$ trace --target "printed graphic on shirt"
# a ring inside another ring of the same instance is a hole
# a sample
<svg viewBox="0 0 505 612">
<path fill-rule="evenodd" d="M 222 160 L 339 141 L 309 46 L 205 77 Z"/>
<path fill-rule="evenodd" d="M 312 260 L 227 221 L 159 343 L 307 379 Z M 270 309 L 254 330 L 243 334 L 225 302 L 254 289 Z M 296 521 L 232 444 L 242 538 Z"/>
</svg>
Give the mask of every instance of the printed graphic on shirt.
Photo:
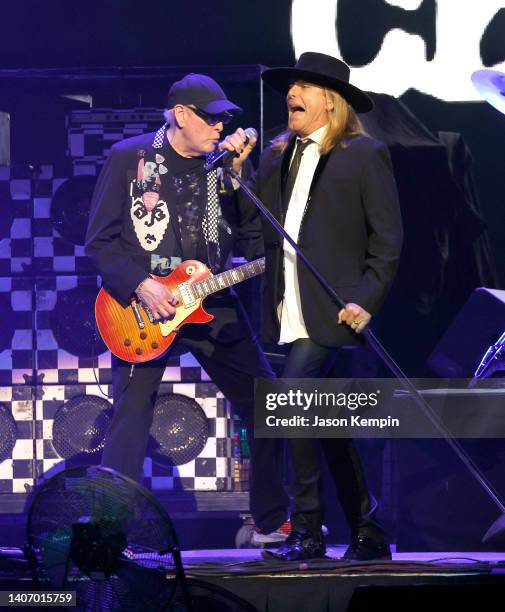
<svg viewBox="0 0 505 612">
<path fill-rule="evenodd" d="M 169 224 L 170 216 L 167 204 L 162 200 L 158 200 L 156 205 L 152 210 L 148 210 L 142 198 L 132 196 L 130 214 L 136 235 L 143 249 L 147 251 L 153 251 L 160 245 Z"/>
<path fill-rule="evenodd" d="M 137 171 L 137 179 L 132 181 L 130 188 L 130 215 L 137 238 L 143 249 L 147 251 L 153 251 L 160 245 L 169 224 L 170 216 L 167 204 L 160 197 L 160 182 L 158 165 L 156 162 L 146 161 L 142 157 L 139 161 Z"/>
</svg>

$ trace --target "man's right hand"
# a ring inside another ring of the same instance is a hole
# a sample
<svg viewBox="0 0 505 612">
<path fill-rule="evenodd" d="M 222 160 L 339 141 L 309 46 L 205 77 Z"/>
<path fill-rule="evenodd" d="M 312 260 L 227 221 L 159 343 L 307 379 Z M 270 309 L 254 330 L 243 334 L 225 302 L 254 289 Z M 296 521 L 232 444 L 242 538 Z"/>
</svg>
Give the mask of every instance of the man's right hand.
<svg viewBox="0 0 505 612">
<path fill-rule="evenodd" d="M 156 319 L 167 319 L 171 320 L 175 316 L 176 308 L 178 301 L 176 297 L 161 283 L 152 278 L 146 278 L 139 286 L 135 292 L 143 303 L 148 307 Z"/>
<path fill-rule="evenodd" d="M 229 135 L 220 143 L 218 148 L 221 152 L 223 150 L 234 151 L 238 157 L 234 157 L 232 164 L 234 169 L 240 174 L 242 165 L 249 156 L 256 144 L 257 140 L 256 138 L 252 138 L 248 139 L 246 133 L 242 128 L 238 128 L 234 133 Z"/>
</svg>

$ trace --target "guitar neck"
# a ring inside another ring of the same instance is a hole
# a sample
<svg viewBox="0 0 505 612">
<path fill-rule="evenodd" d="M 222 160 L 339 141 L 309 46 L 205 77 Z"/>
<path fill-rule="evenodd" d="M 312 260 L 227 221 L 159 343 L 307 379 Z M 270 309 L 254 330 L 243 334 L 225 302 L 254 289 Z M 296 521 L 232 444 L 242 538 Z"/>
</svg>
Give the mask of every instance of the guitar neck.
<svg viewBox="0 0 505 612">
<path fill-rule="evenodd" d="M 198 297 L 202 298 L 206 296 L 231 286 L 263 273 L 265 269 L 265 258 L 263 257 L 255 260 L 218 274 L 210 277 L 203 281 L 193 284 L 192 287 L 195 291 Z"/>
</svg>

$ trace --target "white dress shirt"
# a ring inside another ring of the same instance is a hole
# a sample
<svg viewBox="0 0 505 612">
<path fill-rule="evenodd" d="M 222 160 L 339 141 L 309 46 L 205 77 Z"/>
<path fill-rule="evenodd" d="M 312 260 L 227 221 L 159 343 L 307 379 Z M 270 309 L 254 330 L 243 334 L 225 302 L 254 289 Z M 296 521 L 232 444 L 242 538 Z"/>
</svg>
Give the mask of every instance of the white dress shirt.
<svg viewBox="0 0 505 612">
<path fill-rule="evenodd" d="M 280 327 L 280 334 L 279 343 L 289 343 L 301 338 L 309 338 L 302 313 L 299 291 L 297 271 L 297 259 L 295 251 L 285 239 L 283 247 L 284 253 L 284 284 L 285 288 L 284 297 L 279 307 Z M 312 141 L 305 149 L 302 156 L 299 169 L 288 206 L 285 219 L 284 227 L 287 233 L 297 242 L 302 221 L 308 199 L 311 182 L 320 157 L 319 146 L 325 134 L 327 127 L 323 126 L 308 136 Z"/>
</svg>

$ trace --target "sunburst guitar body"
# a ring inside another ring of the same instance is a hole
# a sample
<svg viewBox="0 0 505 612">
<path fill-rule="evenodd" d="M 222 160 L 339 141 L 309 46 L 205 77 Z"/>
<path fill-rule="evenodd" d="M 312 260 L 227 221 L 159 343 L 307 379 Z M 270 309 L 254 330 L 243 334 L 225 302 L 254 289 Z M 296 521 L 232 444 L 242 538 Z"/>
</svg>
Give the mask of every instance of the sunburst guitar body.
<svg viewBox="0 0 505 612">
<path fill-rule="evenodd" d="M 210 294 L 243 281 L 264 271 L 264 257 L 215 275 L 201 262 L 194 260 L 183 261 L 172 273 L 165 277 L 153 277 L 167 288 L 178 300 L 175 316 L 170 320 L 159 321 L 154 318 L 148 308 L 134 296 L 127 307 L 122 306 L 105 288 L 101 289 L 95 302 L 95 313 L 98 330 L 104 342 L 111 352 L 119 358 L 130 363 L 138 363 L 150 361 L 158 358 L 166 352 L 174 341 L 179 330 L 183 325 L 191 323 L 201 324 L 210 322 L 214 317 L 205 311 L 203 304 L 205 297 Z"/>
</svg>

